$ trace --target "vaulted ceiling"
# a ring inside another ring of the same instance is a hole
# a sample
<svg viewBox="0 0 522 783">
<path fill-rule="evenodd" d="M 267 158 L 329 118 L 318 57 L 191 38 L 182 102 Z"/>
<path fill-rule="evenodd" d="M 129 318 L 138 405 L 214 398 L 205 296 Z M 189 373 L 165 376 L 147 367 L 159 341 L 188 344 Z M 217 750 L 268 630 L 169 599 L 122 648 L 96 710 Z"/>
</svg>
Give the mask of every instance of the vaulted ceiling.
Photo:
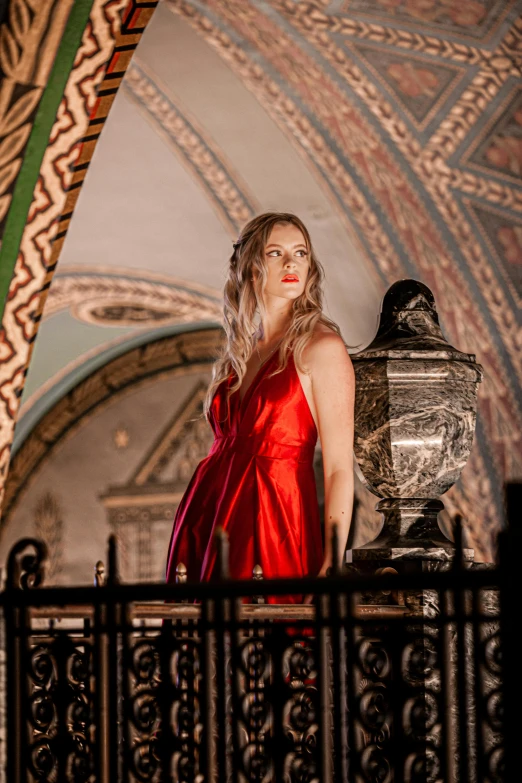
<svg viewBox="0 0 522 783">
<path fill-rule="evenodd" d="M 5 424 L 1 448 L 8 451 L 30 349 L 41 321 L 23 400 L 27 416 L 64 377 L 110 344 L 165 324 L 219 320 L 219 296 L 232 240 L 248 217 L 264 209 L 293 210 L 306 221 L 326 270 L 327 308 L 350 345 L 366 344 L 374 334 L 380 296 L 399 277 L 416 277 L 433 289 L 446 336 L 461 350 L 476 353 L 485 370 L 476 443 L 459 488 L 451 495 L 448 506 L 462 510 L 475 531 L 475 546 L 486 556 L 492 551 L 490 537 L 501 515 L 501 482 L 522 475 L 520 312 L 522 293 L 522 86 L 522 3 L 518 0 L 271 0 L 163 0 L 152 15 L 151 3 L 93 2 L 42 160 L 12 279 L 3 324 L 0 388 Z M 55 266 L 56 276 L 41 320 L 40 314 Z"/>
</svg>

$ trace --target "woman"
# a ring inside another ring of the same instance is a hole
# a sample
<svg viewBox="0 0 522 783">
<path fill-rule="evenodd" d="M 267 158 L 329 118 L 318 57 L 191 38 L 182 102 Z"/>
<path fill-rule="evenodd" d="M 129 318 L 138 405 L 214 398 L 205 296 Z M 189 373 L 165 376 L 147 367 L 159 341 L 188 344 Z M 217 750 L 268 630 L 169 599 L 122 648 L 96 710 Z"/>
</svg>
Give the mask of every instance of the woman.
<svg viewBox="0 0 522 783">
<path fill-rule="evenodd" d="M 322 267 L 316 258 L 307 229 L 295 215 L 284 213 L 265 213 L 248 222 L 234 246 L 224 292 L 224 325 L 227 343 L 214 367 L 204 409 L 216 437 L 209 454 L 198 466 L 176 512 L 167 565 L 167 582 L 174 582 L 177 564 L 185 563 L 189 580 L 212 581 L 217 569 L 214 533 L 220 525 L 229 536 L 229 570 L 231 578 L 250 579 L 254 565 L 260 564 L 265 578 L 324 575 L 332 564 L 331 526 L 338 523 L 341 559 L 347 540 L 353 501 L 353 471 L 352 464 L 354 377 L 352 365 L 337 325 L 322 314 Z M 318 434 L 322 446 L 325 486 L 325 547 L 324 556 L 313 466 L 314 449 Z"/>
</svg>

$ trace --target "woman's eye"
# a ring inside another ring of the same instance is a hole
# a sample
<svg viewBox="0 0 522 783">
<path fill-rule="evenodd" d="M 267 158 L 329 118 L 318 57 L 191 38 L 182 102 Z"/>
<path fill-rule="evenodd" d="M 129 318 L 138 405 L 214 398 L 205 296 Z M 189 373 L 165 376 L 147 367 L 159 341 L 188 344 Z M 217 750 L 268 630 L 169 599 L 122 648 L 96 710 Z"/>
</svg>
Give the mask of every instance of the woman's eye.
<svg viewBox="0 0 522 783">
<path fill-rule="evenodd" d="M 308 253 L 304 250 L 298 250 L 297 252 L 296 250 L 296 255 L 302 258 L 307 257 Z M 267 251 L 267 255 L 270 256 L 275 256 L 275 255 L 279 256 L 281 255 L 281 251 L 277 250 L 272 250 L 274 251 Z"/>
</svg>

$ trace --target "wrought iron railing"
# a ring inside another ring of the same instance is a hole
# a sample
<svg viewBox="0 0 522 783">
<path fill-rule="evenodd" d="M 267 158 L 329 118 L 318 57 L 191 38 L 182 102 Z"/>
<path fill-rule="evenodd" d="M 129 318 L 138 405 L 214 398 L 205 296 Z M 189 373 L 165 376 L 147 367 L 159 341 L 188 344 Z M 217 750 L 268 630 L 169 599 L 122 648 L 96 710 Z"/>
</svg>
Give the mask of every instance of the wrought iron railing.
<svg viewBox="0 0 522 783">
<path fill-rule="evenodd" d="M 177 585 L 118 584 L 115 541 L 111 540 L 106 581 L 98 564 L 98 587 L 42 587 L 43 544 L 28 538 L 19 542 L 10 553 L 7 584 L 1 597 L 5 624 L 7 685 L 8 782 L 45 781 L 60 783 L 117 783 L 169 781 L 277 781 L 422 782 L 427 781 L 513 783 L 520 779 L 517 745 L 520 710 L 516 637 L 515 553 L 511 544 L 501 547 L 499 568 L 463 568 L 458 557 L 443 572 L 386 573 L 370 577 L 343 573 L 320 579 L 262 581 L 258 569 L 252 581 L 186 584 L 182 575 Z M 273 605 L 273 596 L 313 594 L 314 604 Z M 220 560 L 225 573 L 226 559 L 222 540 Z"/>
</svg>

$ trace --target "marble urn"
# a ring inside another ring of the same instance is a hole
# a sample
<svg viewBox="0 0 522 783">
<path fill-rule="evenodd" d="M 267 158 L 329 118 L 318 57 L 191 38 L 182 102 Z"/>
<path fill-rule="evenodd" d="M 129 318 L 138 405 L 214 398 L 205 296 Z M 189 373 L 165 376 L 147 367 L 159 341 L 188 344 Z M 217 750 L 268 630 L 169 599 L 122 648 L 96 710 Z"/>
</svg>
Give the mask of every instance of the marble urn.
<svg viewBox="0 0 522 783">
<path fill-rule="evenodd" d="M 440 327 L 433 294 L 427 286 L 415 280 L 401 280 L 392 285 L 383 300 L 379 326 L 375 339 L 365 350 L 352 356 L 356 378 L 355 427 L 355 455 L 360 475 L 367 488 L 381 499 L 376 507 L 384 516 L 383 528 L 376 540 L 352 552 L 354 560 L 386 560 L 400 558 L 449 559 L 454 546 L 438 527 L 437 516 L 444 507 L 440 498 L 457 480 L 470 454 L 476 422 L 477 389 L 482 376 L 482 369 L 473 356 L 453 348 L 445 339 Z"/>
</svg>

